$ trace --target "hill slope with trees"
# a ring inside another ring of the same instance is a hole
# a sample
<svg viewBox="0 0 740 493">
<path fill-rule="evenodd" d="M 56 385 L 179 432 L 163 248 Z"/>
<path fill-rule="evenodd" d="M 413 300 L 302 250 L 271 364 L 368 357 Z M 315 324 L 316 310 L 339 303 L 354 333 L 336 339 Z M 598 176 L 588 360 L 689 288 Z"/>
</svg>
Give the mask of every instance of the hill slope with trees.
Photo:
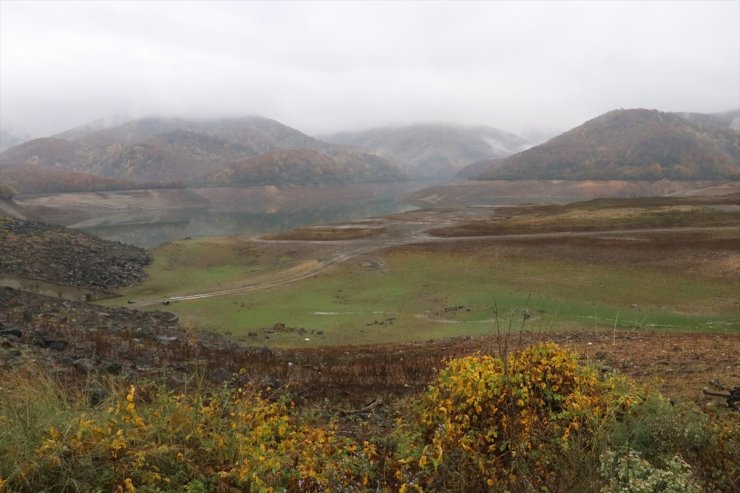
<svg viewBox="0 0 740 493">
<path fill-rule="evenodd" d="M 477 177 L 484 180 L 491 179 L 518 180 L 523 179 L 616 180 L 730 180 L 740 178 L 740 132 L 731 129 L 701 124 L 675 114 L 643 109 L 614 110 L 589 121 L 545 143 L 504 159 L 489 161 L 486 169 Z M 479 169 L 484 163 L 474 163 Z"/>
<path fill-rule="evenodd" d="M 315 151 L 350 169 L 332 176 L 332 180 L 341 176 L 351 180 L 362 177 L 361 181 L 382 181 L 392 175 L 394 179 L 403 179 L 403 175 L 390 160 L 355 148 L 323 142 L 273 120 L 259 117 L 232 118 L 212 120 L 193 120 L 149 117 L 109 127 L 97 123 L 75 128 L 52 137 L 36 139 L 8 149 L 0 155 L 0 166 L 18 168 L 32 165 L 136 182 L 162 185 L 181 184 L 201 184 L 204 176 L 209 175 L 224 167 L 267 153 L 278 151 Z M 323 177 L 319 174 L 310 178 L 309 183 L 321 184 Z M 303 172 L 310 172 L 311 166 L 303 166 Z"/>
<path fill-rule="evenodd" d="M 352 156 L 344 156 L 341 160 L 313 150 L 282 150 L 269 152 L 229 165 L 206 176 L 205 180 L 208 185 L 320 185 L 331 184 L 394 181 L 408 179 L 398 169 L 387 164 L 383 159 L 370 155 L 356 155 L 356 160 L 352 160 Z"/>
</svg>

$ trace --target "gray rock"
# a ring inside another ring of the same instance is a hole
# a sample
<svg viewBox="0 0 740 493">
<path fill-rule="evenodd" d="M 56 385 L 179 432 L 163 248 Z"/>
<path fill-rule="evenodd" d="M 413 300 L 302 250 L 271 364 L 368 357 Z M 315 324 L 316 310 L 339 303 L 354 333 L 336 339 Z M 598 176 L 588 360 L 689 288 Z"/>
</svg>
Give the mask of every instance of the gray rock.
<svg viewBox="0 0 740 493">
<path fill-rule="evenodd" d="M 260 357 L 267 359 L 271 359 L 275 357 L 274 352 L 268 347 L 264 346 L 262 347 L 256 351 L 256 354 Z"/>
<path fill-rule="evenodd" d="M 119 375 L 122 370 L 122 366 L 119 362 L 111 360 L 102 360 L 101 365 L 102 369 L 107 373 L 115 375 Z"/>
<path fill-rule="evenodd" d="M 109 396 L 109 392 L 104 389 L 100 387 L 91 387 L 87 389 L 86 388 L 85 392 L 88 398 L 88 404 L 92 407 L 96 406 L 104 401 Z"/>
<path fill-rule="evenodd" d="M 95 370 L 95 363 L 92 359 L 88 358 L 81 358 L 76 360 L 72 364 L 72 366 L 81 372 L 85 373 L 89 373 Z"/>
<path fill-rule="evenodd" d="M 225 368 L 220 367 L 208 371 L 208 379 L 214 382 L 225 382 L 231 380 L 233 373 Z"/>
<path fill-rule="evenodd" d="M 22 332 L 19 328 L 10 326 L 12 327 L 8 327 L 1 329 L 0 330 L 0 337 L 5 337 L 7 338 L 12 337 L 20 339 L 22 336 Z"/>
<path fill-rule="evenodd" d="M 161 343 L 164 344 L 168 344 L 170 343 L 178 340 L 178 336 L 173 336 L 159 335 L 161 336 L 156 336 L 156 340 Z"/>
<path fill-rule="evenodd" d="M 61 355 L 56 361 L 60 364 L 66 366 L 72 366 L 77 358 L 73 357 L 69 355 Z"/>
<path fill-rule="evenodd" d="M 45 342 L 47 343 L 46 348 L 57 351 L 64 351 L 68 345 L 67 341 L 60 339 L 50 339 Z"/>
</svg>

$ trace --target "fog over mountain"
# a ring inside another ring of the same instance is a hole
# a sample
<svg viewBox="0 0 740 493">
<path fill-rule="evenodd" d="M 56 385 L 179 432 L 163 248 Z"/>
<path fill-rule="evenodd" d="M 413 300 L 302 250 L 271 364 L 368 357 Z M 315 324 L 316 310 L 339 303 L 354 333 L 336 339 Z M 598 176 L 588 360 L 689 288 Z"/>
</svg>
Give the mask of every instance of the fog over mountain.
<svg viewBox="0 0 740 493">
<path fill-rule="evenodd" d="M 77 184 L 83 190 L 95 190 L 85 181 L 86 176 L 113 178 L 119 181 L 104 183 L 118 189 L 124 182 L 164 186 L 203 184 L 205 179 L 210 184 L 293 184 L 302 183 L 325 184 L 404 180 L 409 178 L 390 160 L 362 149 L 323 142 L 274 120 L 258 117 L 195 120 L 147 117 L 108 127 L 96 122 L 71 129 L 54 136 L 30 140 L 0 153 L 0 179 L 7 181 L 17 189 L 28 192 L 49 189 L 49 182 L 28 184 L 28 169 L 37 175 L 53 171 L 52 176 L 58 179 L 60 170 L 73 171 L 75 175 L 66 177 L 64 181 Z M 278 154 L 273 151 L 292 151 Z"/>
<path fill-rule="evenodd" d="M 513 134 L 485 126 L 468 127 L 434 124 L 393 127 L 382 127 L 359 132 L 342 132 L 329 136 L 321 137 L 325 140 L 339 144 L 360 146 L 387 158 L 395 160 L 404 169 L 417 178 L 446 178 L 452 176 L 462 168 L 475 161 L 505 157 L 532 146 L 529 141 Z"/>
<path fill-rule="evenodd" d="M 3 147 L 17 136 L 44 137 L 102 118 L 113 118 L 118 123 L 150 115 L 208 119 L 249 115 L 263 115 L 312 135 L 431 122 L 489 126 L 519 135 L 536 143 L 614 108 L 657 108 L 671 112 L 716 113 L 740 107 L 740 3 L 735 1 L 637 2 L 177 2 L 82 2 L 62 0 L 53 2 L 0 1 L 0 123 Z"/>
<path fill-rule="evenodd" d="M 27 135 L 19 135 L 2 129 L 0 132 L 0 152 L 1 152 L 9 148 L 22 143 L 30 139 L 31 137 Z"/>
</svg>

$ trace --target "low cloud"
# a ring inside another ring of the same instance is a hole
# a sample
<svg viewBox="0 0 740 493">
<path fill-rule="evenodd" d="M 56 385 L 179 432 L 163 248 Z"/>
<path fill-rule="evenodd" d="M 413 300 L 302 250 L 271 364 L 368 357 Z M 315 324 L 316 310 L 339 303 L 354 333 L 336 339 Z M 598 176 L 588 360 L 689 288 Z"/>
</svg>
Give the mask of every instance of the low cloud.
<svg viewBox="0 0 740 493">
<path fill-rule="evenodd" d="M 612 108 L 646 107 L 672 111 L 718 112 L 740 107 L 740 3 L 736 2 L 361 2 L 58 2 L 0 2 L 0 123 L 3 128 L 34 135 L 48 135 L 85 122 L 114 115 L 141 116 L 151 114 L 204 117 L 257 114 L 273 118 L 312 134 L 390 124 L 435 121 L 489 125 L 516 132 L 565 130 Z"/>
</svg>

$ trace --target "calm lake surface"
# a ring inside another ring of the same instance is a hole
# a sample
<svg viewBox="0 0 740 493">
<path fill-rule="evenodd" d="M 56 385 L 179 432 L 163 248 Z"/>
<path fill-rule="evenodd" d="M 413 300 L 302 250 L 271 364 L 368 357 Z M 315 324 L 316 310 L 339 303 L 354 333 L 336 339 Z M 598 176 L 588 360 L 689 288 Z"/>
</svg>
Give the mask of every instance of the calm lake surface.
<svg viewBox="0 0 740 493">
<path fill-rule="evenodd" d="M 211 237 L 237 235 L 254 236 L 311 225 L 321 225 L 387 215 L 414 209 L 413 205 L 405 204 L 399 199 L 402 195 L 429 186 L 429 183 L 405 183 L 345 185 L 325 187 L 260 187 L 158 190 L 40 195 L 17 200 L 27 206 L 35 207 L 49 217 L 49 221 L 85 231 L 101 237 L 150 249 L 168 241 L 190 237 Z"/>
<path fill-rule="evenodd" d="M 99 225 L 79 228 L 84 231 L 107 239 L 140 246 L 146 248 L 152 248 L 167 241 L 189 237 L 211 237 L 237 235 L 256 236 L 311 225 L 320 225 L 386 215 L 413 209 L 414 207 L 402 204 L 392 200 L 373 200 L 360 203 L 331 203 L 319 206 L 313 205 L 299 210 L 273 210 L 258 212 L 245 211 L 237 207 L 230 209 L 193 208 L 117 214 L 107 217 Z"/>
<path fill-rule="evenodd" d="M 320 187 L 308 186 L 268 186 L 177 189 L 161 189 L 29 195 L 16 198 L 17 203 L 30 210 L 42 220 L 78 229 L 104 238 L 150 249 L 168 241 L 191 237 L 212 237 L 241 235 L 252 237 L 306 226 L 331 224 L 389 215 L 418 208 L 403 200 L 405 196 L 419 190 L 430 188 L 440 183 L 426 182 L 337 185 Z M 532 196 L 513 195 L 504 190 L 494 190 L 480 196 L 486 206 L 531 203 L 565 203 L 576 199 L 542 193 Z M 460 195 L 464 198 L 468 186 L 461 189 Z M 461 198 L 454 194 L 453 199 Z"/>
</svg>

